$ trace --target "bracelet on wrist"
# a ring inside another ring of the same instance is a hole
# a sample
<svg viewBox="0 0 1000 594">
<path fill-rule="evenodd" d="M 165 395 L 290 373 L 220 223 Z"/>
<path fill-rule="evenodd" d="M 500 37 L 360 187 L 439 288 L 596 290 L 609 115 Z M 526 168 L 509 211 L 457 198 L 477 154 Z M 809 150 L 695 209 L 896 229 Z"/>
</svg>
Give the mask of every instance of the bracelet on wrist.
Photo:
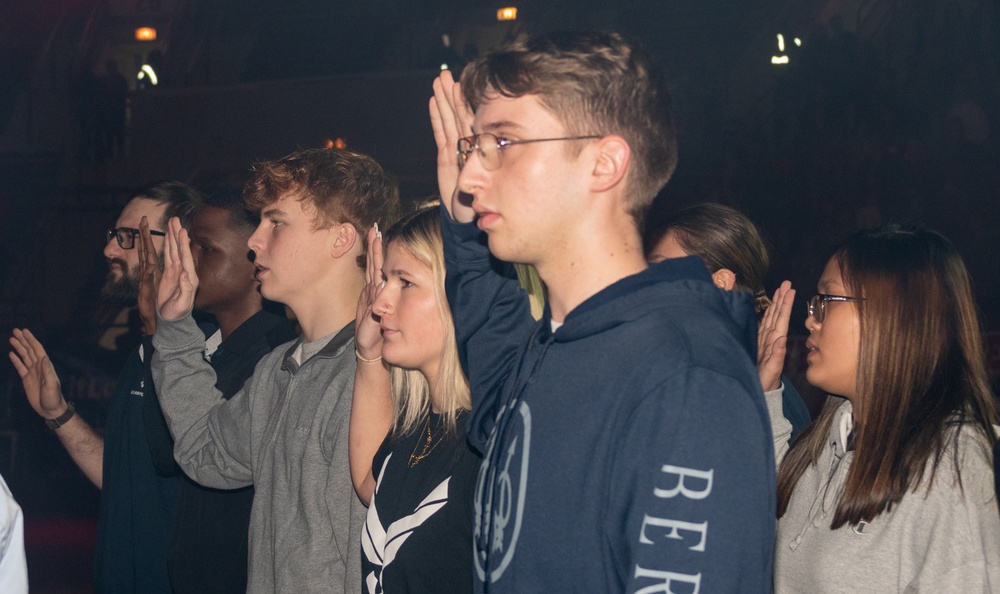
<svg viewBox="0 0 1000 594">
<path fill-rule="evenodd" d="M 66 401 L 67 407 L 62 414 L 55 418 L 45 420 L 46 425 L 52 430 L 56 430 L 68 422 L 75 414 L 75 409 L 72 402 Z"/>
<path fill-rule="evenodd" d="M 361 355 L 359 351 L 355 349 L 356 358 L 360 361 L 366 363 L 374 363 L 380 361 L 383 357 L 380 355 L 374 358 L 367 359 Z"/>
</svg>

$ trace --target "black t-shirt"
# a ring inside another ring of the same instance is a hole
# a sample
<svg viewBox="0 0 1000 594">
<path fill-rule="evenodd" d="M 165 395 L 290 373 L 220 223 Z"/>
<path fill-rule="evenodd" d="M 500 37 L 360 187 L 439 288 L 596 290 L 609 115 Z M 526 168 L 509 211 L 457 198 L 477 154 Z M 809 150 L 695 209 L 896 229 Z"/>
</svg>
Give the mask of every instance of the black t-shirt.
<svg viewBox="0 0 1000 594">
<path fill-rule="evenodd" d="M 480 457 L 468 444 L 463 430 L 448 434 L 441 425 L 439 415 L 431 414 L 428 424 L 420 423 L 417 430 L 407 435 L 388 435 L 373 458 L 373 474 L 376 479 L 376 488 L 369 508 L 362 540 L 362 563 L 363 591 L 369 594 L 415 592 L 441 593 L 454 592 L 469 593 L 473 587 L 472 568 L 472 504 Z M 464 427 L 467 413 L 462 413 L 458 420 L 458 428 Z M 432 439 L 428 445 L 428 429 Z"/>
</svg>

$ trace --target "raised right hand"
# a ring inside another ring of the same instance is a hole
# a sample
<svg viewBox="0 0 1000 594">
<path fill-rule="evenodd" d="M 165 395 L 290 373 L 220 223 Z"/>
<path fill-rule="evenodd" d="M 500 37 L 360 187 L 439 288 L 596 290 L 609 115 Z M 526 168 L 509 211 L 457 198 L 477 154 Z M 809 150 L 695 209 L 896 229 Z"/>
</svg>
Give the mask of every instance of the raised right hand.
<svg viewBox="0 0 1000 594">
<path fill-rule="evenodd" d="M 367 360 L 375 359 L 381 356 L 383 340 L 380 329 L 380 322 L 373 317 L 372 306 L 383 286 L 382 277 L 383 253 L 381 234 L 375 225 L 368 231 L 367 242 L 366 284 L 359 297 L 356 315 L 356 347 L 359 355 Z"/>
<path fill-rule="evenodd" d="M 183 229 L 177 217 L 172 217 L 169 222 L 164 250 L 164 268 L 158 292 L 157 303 L 161 316 L 166 320 L 177 320 L 189 314 L 192 310 L 199 281 L 196 272 L 187 231 Z"/>
<path fill-rule="evenodd" d="M 437 169 L 439 190 L 442 201 L 455 221 L 462 222 L 470 222 L 476 217 L 471 205 L 471 197 L 461 193 L 458 189 L 459 170 L 457 152 L 457 143 L 459 138 L 473 135 L 472 122 L 474 116 L 462 92 L 460 83 L 455 82 L 450 70 L 443 70 L 433 83 L 434 96 L 430 99 L 429 108 L 431 122 L 438 150 Z"/>
<path fill-rule="evenodd" d="M 795 292 L 790 282 L 786 280 L 776 290 L 771 304 L 766 311 L 758 329 L 758 373 L 764 392 L 776 390 L 781 384 L 780 380 L 783 369 L 786 351 L 788 329 Z"/>
<path fill-rule="evenodd" d="M 14 329 L 9 342 L 16 351 L 8 354 L 20 377 L 29 403 L 36 413 L 47 419 L 57 418 L 66 411 L 68 405 L 64 399 L 59 378 L 44 348 L 28 329 Z"/>
</svg>

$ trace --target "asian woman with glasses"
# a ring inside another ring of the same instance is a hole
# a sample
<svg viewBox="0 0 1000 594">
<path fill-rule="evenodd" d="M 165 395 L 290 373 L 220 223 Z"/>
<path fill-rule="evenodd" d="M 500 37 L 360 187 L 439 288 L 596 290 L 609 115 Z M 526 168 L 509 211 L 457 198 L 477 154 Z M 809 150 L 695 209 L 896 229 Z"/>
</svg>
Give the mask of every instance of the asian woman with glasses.
<svg viewBox="0 0 1000 594">
<path fill-rule="evenodd" d="M 789 447 L 779 449 L 778 492 L 778 525 L 775 564 L 775 592 L 987 592 L 1000 590 L 1000 515 L 994 490 L 992 454 L 997 416 L 989 386 L 982 338 L 968 274 L 956 249 L 941 235 L 922 229 L 892 225 L 856 234 L 844 242 L 827 264 L 818 285 L 819 293 L 808 302 L 807 381 L 831 395 L 818 419 Z M 787 423 L 774 425 L 776 441 L 791 429 Z"/>
</svg>

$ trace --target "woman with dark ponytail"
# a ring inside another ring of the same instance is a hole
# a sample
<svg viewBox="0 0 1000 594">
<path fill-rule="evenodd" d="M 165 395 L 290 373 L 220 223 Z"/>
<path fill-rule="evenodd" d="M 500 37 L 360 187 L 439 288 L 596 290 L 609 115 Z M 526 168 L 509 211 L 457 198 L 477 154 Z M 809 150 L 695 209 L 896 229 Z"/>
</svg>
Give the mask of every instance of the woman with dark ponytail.
<svg viewBox="0 0 1000 594">
<path fill-rule="evenodd" d="M 711 274 L 714 284 L 721 289 L 746 293 L 753 296 L 757 313 L 761 320 L 758 335 L 758 372 L 763 388 L 769 399 L 780 399 L 783 416 L 791 422 L 793 430 L 790 439 L 794 439 L 810 422 L 810 414 L 801 396 L 788 378 L 782 375 L 788 322 L 794 292 L 788 282 L 783 283 L 774 294 L 773 306 L 763 285 L 769 266 L 768 251 L 755 225 L 739 211 L 721 204 L 706 203 L 679 210 L 660 223 L 647 237 L 647 258 L 651 263 L 666 259 L 689 256 L 700 256 Z"/>
</svg>

